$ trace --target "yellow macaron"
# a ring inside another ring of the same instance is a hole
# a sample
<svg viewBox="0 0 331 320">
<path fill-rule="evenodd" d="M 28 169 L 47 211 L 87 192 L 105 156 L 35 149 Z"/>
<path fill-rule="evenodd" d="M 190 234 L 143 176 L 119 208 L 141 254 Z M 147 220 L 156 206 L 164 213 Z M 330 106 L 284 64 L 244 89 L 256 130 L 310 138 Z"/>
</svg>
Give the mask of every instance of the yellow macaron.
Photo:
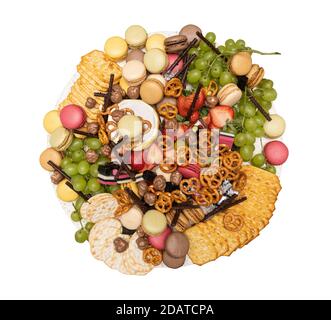
<svg viewBox="0 0 331 320">
<path fill-rule="evenodd" d="M 43 121 L 43 125 L 45 129 L 48 133 L 51 133 L 57 129 L 57 128 L 62 126 L 62 123 L 61 123 L 58 110 L 50 110 L 45 116 Z"/>
<path fill-rule="evenodd" d="M 126 58 L 128 51 L 128 45 L 126 41 L 122 38 L 117 36 L 109 38 L 106 42 L 104 49 L 106 54 L 112 59 L 116 61 L 120 61 Z"/>
<path fill-rule="evenodd" d="M 166 38 L 164 35 L 160 34 L 153 34 L 147 39 L 146 46 L 146 50 L 148 51 L 152 49 L 159 49 L 163 51 L 165 51 L 165 45 L 164 43 Z"/>
<path fill-rule="evenodd" d="M 57 190 L 56 190 L 58 198 L 61 200 L 65 202 L 71 202 L 76 200 L 79 196 L 78 194 L 66 185 L 67 179 L 63 180 L 57 185 Z"/>
</svg>

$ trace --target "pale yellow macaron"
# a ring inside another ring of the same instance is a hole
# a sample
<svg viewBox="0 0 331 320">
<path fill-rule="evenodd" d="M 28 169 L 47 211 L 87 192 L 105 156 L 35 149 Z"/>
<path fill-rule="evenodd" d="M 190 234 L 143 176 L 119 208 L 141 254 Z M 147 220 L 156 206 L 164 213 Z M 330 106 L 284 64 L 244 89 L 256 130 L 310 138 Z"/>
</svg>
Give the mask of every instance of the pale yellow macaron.
<svg viewBox="0 0 331 320">
<path fill-rule="evenodd" d="M 146 31 L 142 26 L 138 25 L 132 25 L 126 30 L 125 35 L 125 39 L 131 49 L 142 49 L 145 45 L 148 36 Z"/>
<path fill-rule="evenodd" d="M 127 42 L 122 38 L 117 36 L 109 38 L 106 42 L 104 49 L 106 54 L 112 59 L 116 61 L 120 61 L 126 58 L 128 51 L 128 47 Z"/>
<path fill-rule="evenodd" d="M 160 34 L 153 34 L 147 39 L 146 46 L 146 50 L 148 51 L 152 49 L 159 49 L 163 51 L 165 51 L 165 47 L 164 42 L 166 38 L 164 35 Z"/>
<path fill-rule="evenodd" d="M 50 110 L 45 116 L 43 121 L 43 125 L 45 129 L 48 133 L 51 133 L 57 129 L 57 128 L 62 126 L 62 123 L 61 123 L 58 110 Z"/>
<path fill-rule="evenodd" d="M 69 181 L 65 179 L 66 180 L 62 180 L 57 186 L 57 190 L 56 190 L 58 198 L 63 201 L 66 202 L 71 202 L 76 200 L 79 196 L 78 194 L 66 185 L 66 181 L 67 182 Z"/>
</svg>

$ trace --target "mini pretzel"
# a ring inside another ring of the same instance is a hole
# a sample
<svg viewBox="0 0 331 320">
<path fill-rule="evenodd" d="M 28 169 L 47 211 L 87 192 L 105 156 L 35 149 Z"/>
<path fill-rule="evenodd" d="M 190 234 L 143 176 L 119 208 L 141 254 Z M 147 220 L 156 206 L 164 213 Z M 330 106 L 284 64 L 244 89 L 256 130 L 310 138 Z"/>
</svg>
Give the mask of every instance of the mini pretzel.
<svg viewBox="0 0 331 320">
<path fill-rule="evenodd" d="M 119 206 L 124 206 L 132 204 L 131 201 L 131 200 L 127 193 L 123 190 L 118 190 L 114 192 L 113 195 L 118 202 Z"/>
<path fill-rule="evenodd" d="M 219 191 L 217 189 L 203 188 L 198 192 L 201 193 L 207 193 L 211 195 L 212 197 L 212 202 L 213 204 L 217 204 L 220 200 L 221 199 L 221 195 Z"/>
<path fill-rule="evenodd" d="M 237 152 L 232 152 L 225 155 L 224 154 L 223 160 L 223 164 L 227 169 L 231 170 L 235 170 L 240 169 L 241 166 L 243 161 L 239 153 Z"/>
<path fill-rule="evenodd" d="M 174 190 L 173 192 L 172 190 L 171 197 L 172 195 L 172 200 L 176 202 L 177 203 L 182 203 L 187 202 L 187 196 L 179 190 Z"/>
<path fill-rule="evenodd" d="M 228 171 L 227 180 L 234 181 L 238 179 L 239 177 L 239 172 L 237 171 Z"/>
<path fill-rule="evenodd" d="M 212 167 L 204 171 L 200 174 L 200 181 L 203 186 L 208 187 L 212 189 L 218 189 L 221 185 L 223 181 L 223 178 L 220 172 L 216 168 Z"/>
<path fill-rule="evenodd" d="M 176 171 L 177 169 L 177 164 L 175 163 L 167 163 L 167 161 L 165 161 L 165 163 L 159 165 L 161 171 L 165 173 L 172 173 Z"/>
<path fill-rule="evenodd" d="M 227 180 L 228 174 L 229 174 L 229 170 L 228 169 L 224 167 L 220 167 L 219 170 L 219 172 L 222 177 L 223 181 L 226 180 Z"/>
<path fill-rule="evenodd" d="M 189 195 L 193 195 L 197 193 L 200 190 L 201 186 L 199 179 L 195 178 L 192 178 L 188 179 L 183 179 L 180 183 L 180 189 L 184 194 Z"/>
<path fill-rule="evenodd" d="M 128 212 L 132 207 L 132 204 L 128 204 L 126 205 L 122 205 L 118 206 L 114 214 L 115 218 L 117 218 Z"/>
<path fill-rule="evenodd" d="M 179 98 L 177 97 L 181 96 L 183 89 L 183 85 L 180 79 L 176 78 L 174 78 L 167 82 L 164 92 L 165 94 L 165 96 L 170 97 Z"/>
<path fill-rule="evenodd" d="M 242 228 L 244 225 L 244 220 L 242 216 L 233 214 L 232 213 L 228 213 L 224 215 L 224 219 L 223 220 L 225 229 L 232 232 L 239 232 Z"/>
<path fill-rule="evenodd" d="M 218 88 L 219 90 L 218 84 L 213 80 L 211 80 L 206 90 L 206 95 L 209 96 L 215 96 L 218 92 Z"/>
<path fill-rule="evenodd" d="M 98 133 L 98 137 L 100 141 L 103 145 L 108 145 L 110 141 L 107 133 L 105 129 L 100 127 Z"/>
<path fill-rule="evenodd" d="M 154 248 L 151 247 L 151 248 L 144 249 L 143 254 L 143 259 L 145 263 L 151 264 L 154 266 L 160 265 L 162 261 L 162 254 L 158 249 Z"/>
<path fill-rule="evenodd" d="M 213 204 L 213 198 L 212 194 L 207 191 L 208 190 L 203 190 L 200 194 L 200 191 L 198 194 L 194 195 L 194 200 L 196 201 L 198 205 L 205 206 L 209 206 Z"/>
<path fill-rule="evenodd" d="M 246 185 L 247 181 L 247 177 L 245 173 L 241 172 L 240 172 L 238 177 L 233 183 L 233 189 L 237 191 L 242 191 Z"/>
<path fill-rule="evenodd" d="M 220 156 L 223 156 L 229 153 L 230 151 L 230 147 L 228 145 L 222 144 L 219 147 L 219 152 Z"/>
<path fill-rule="evenodd" d="M 157 192 L 156 194 L 157 198 L 155 204 L 155 209 L 163 213 L 167 213 L 167 212 L 171 211 L 172 207 L 172 198 L 170 193 L 161 192 Z"/>
<path fill-rule="evenodd" d="M 158 107 L 158 112 L 160 115 L 161 116 L 168 120 L 172 120 L 172 119 L 176 118 L 177 114 L 178 114 L 178 110 L 176 106 L 170 103 L 164 103 Z"/>
<path fill-rule="evenodd" d="M 188 148 L 185 146 L 181 146 L 177 148 L 176 152 L 177 162 L 179 166 L 187 166 L 189 163 L 190 157 Z"/>
</svg>

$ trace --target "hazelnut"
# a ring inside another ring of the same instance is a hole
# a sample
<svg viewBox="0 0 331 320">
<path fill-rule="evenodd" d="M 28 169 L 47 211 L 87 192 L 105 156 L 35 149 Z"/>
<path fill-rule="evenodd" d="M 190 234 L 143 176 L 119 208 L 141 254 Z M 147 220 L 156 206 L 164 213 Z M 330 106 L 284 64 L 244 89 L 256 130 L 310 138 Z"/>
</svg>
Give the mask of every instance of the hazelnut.
<svg viewBox="0 0 331 320">
<path fill-rule="evenodd" d="M 143 181 L 138 182 L 137 185 L 139 194 L 142 198 L 145 195 L 148 189 L 148 185 L 146 181 L 143 180 Z"/>
<path fill-rule="evenodd" d="M 54 171 L 54 172 L 51 176 L 51 180 L 53 184 L 59 184 L 64 178 L 61 173 L 57 172 L 59 171 Z"/>
<path fill-rule="evenodd" d="M 99 124 L 95 122 L 91 122 L 93 123 L 88 123 L 87 127 L 88 133 L 95 135 L 97 135 L 99 130 Z"/>
<path fill-rule="evenodd" d="M 126 94 L 124 90 L 122 89 L 120 85 L 116 84 L 114 86 L 113 84 L 112 91 L 113 92 L 117 92 L 121 94 L 123 98 L 124 98 Z"/>
<path fill-rule="evenodd" d="M 149 247 L 150 247 L 148 239 L 145 237 L 139 237 L 136 241 L 137 245 L 140 250 L 143 250 Z"/>
<path fill-rule="evenodd" d="M 166 180 L 164 176 L 160 175 L 156 176 L 153 182 L 154 187 L 156 191 L 160 191 L 163 192 L 165 190 L 166 184 Z"/>
<path fill-rule="evenodd" d="M 112 116 L 113 121 L 118 122 L 119 122 L 121 118 L 125 115 L 124 111 L 120 110 L 116 110 L 111 113 L 111 118 Z"/>
<path fill-rule="evenodd" d="M 90 109 L 94 108 L 96 106 L 97 102 L 94 98 L 88 97 L 86 101 L 85 106 Z"/>
<path fill-rule="evenodd" d="M 206 105 L 211 108 L 216 106 L 219 102 L 218 98 L 215 96 L 208 96 L 206 99 Z"/>
<path fill-rule="evenodd" d="M 115 104 L 116 104 L 120 103 L 123 99 L 123 97 L 121 93 L 119 92 L 112 92 L 111 97 L 111 101 Z"/>
<path fill-rule="evenodd" d="M 140 90 L 139 86 L 132 86 L 128 88 L 127 94 L 130 99 L 138 99 L 140 95 Z"/>
<path fill-rule="evenodd" d="M 110 157 L 111 155 L 112 150 L 110 146 L 108 145 L 104 145 L 101 149 L 101 154 L 107 157 Z"/>
<path fill-rule="evenodd" d="M 170 177 L 170 182 L 176 185 L 179 185 L 183 177 L 181 173 L 177 171 L 175 172 L 173 172 Z"/>
<path fill-rule="evenodd" d="M 147 192 L 144 196 L 144 200 L 149 206 L 153 206 L 155 204 L 156 200 L 156 196 L 155 194 L 151 192 Z"/>
<path fill-rule="evenodd" d="M 129 245 L 127 241 L 120 237 L 116 237 L 118 238 L 114 239 L 114 243 L 115 251 L 119 253 L 122 253 L 128 249 Z"/>
<path fill-rule="evenodd" d="M 140 237 L 144 237 L 146 235 L 145 232 L 142 227 L 139 227 L 136 232 L 138 233 L 136 234 Z"/>
<path fill-rule="evenodd" d="M 93 164 L 96 163 L 99 157 L 99 156 L 96 151 L 92 150 L 88 150 L 86 153 L 86 159 L 89 163 Z"/>
</svg>

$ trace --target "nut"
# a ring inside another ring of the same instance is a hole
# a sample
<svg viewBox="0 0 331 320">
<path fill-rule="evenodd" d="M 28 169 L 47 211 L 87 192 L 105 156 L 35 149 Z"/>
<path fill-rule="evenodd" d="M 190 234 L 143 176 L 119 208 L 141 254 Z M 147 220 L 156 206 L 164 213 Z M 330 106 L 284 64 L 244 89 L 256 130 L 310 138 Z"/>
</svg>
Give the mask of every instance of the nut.
<svg viewBox="0 0 331 320">
<path fill-rule="evenodd" d="M 206 105 L 211 108 L 215 107 L 219 102 L 218 98 L 214 96 L 207 96 L 206 101 Z"/>
<path fill-rule="evenodd" d="M 99 130 L 99 124 L 95 122 L 91 122 L 93 123 L 88 123 L 87 127 L 88 133 L 90 133 L 94 135 L 97 135 Z"/>
<path fill-rule="evenodd" d="M 112 91 L 113 92 L 117 92 L 121 94 L 123 98 L 124 98 L 126 94 L 124 90 L 122 89 L 120 85 L 116 84 L 114 86 L 113 84 Z"/>
<path fill-rule="evenodd" d="M 151 192 L 147 192 L 144 196 L 144 200 L 149 206 L 153 206 L 155 204 L 156 200 L 156 196 L 155 194 Z"/>
<path fill-rule="evenodd" d="M 148 239 L 145 237 L 139 237 L 136 241 L 137 245 L 140 250 L 143 250 L 150 247 Z"/>
<path fill-rule="evenodd" d="M 104 145 L 101 149 L 101 154 L 107 157 L 110 157 L 111 155 L 112 150 L 110 146 L 108 145 Z"/>
<path fill-rule="evenodd" d="M 163 192 L 165 190 L 166 186 L 166 180 L 164 176 L 160 175 L 156 176 L 153 182 L 154 187 L 156 191 L 160 191 Z"/>
<path fill-rule="evenodd" d="M 94 98 L 88 97 L 86 101 L 85 106 L 90 109 L 94 108 L 96 106 L 97 102 Z"/>
<path fill-rule="evenodd" d="M 144 237 L 146 234 L 142 227 L 139 227 L 136 232 L 138 233 L 136 234 L 140 237 Z"/>
<path fill-rule="evenodd" d="M 145 197 L 144 196 L 146 193 L 148 189 L 148 185 L 147 182 L 143 180 L 143 181 L 138 182 L 137 185 L 139 194 L 141 197 Z"/>
<path fill-rule="evenodd" d="M 176 185 L 179 185 L 183 177 L 181 173 L 177 171 L 175 172 L 173 172 L 170 177 L 170 182 Z"/>
<path fill-rule="evenodd" d="M 121 93 L 119 92 L 112 92 L 111 97 L 111 101 L 115 104 L 116 104 L 120 103 L 123 99 L 123 97 Z"/>
<path fill-rule="evenodd" d="M 130 99 L 138 99 L 140 95 L 140 87 L 138 86 L 132 86 L 128 88 L 127 94 Z"/>
<path fill-rule="evenodd" d="M 99 155 L 93 150 L 88 150 L 86 153 L 86 159 L 88 162 L 93 164 L 96 163 L 99 157 Z"/>
<path fill-rule="evenodd" d="M 54 172 L 51 176 L 51 180 L 53 184 L 59 184 L 64 178 L 61 173 L 57 172 L 59 171 L 54 171 Z"/>
<path fill-rule="evenodd" d="M 116 122 L 119 122 L 121 118 L 125 115 L 125 112 L 121 110 L 116 110 L 112 112 L 111 115 L 112 119 Z"/>
<path fill-rule="evenodd" d="M 114 238 L 114 243 L 115 251 L 119 253 L 122 253 L 128 249 L 129 245 L 127 241 L 120 237 L 119 237 L 115 239 Z"/>
</svg>

